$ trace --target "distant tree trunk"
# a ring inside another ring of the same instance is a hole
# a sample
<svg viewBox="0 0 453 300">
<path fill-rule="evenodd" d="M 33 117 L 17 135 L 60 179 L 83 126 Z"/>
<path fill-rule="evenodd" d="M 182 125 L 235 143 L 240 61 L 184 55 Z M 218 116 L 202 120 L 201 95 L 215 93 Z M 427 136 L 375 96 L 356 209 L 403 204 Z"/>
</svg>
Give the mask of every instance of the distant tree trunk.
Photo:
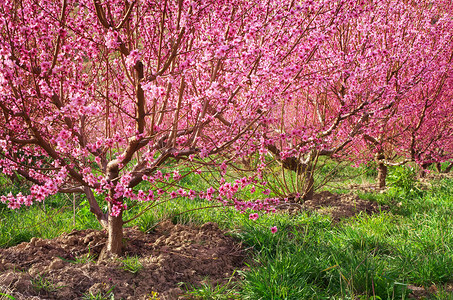
<svg viewBox="0 0 453 300">
<path fill-rule="evenodd" d="M 244 166 L 245 169 L 250 170 L 251 168 L 251 161 L 250 157 L 245 157 L 247 158 L 242 158 L 241 161 Z"/>
<path fill-rule="evenodd" d="M 420 178 L 424 178 L 426 175 L 426 171 L 427 169 L 430 165 L 430 163 L 422 163 L 421 167 L 420 165 L 419 176 Z"/>
<path fill-rule="evenodd" d="M 314 193 L 314 174 L 312 167 L 308 168 L 305 176 L 305 182 L 303 199 L 304 201 L 313 199 Z"/>
<path fill-rule="evenodd" d="M 380 163 L 378 166 L 378 182 L 379 188 L 383 189 L 384 188 L 386 187 L 386 179 L 388 172 L 388 168 L 384 163 Z"/>
<path fill-rule="evenodd" d="M 448 173 L 452 170 L 453 166 L 453 162 L 451 162 L 446 168 L 444 172 L 447 173 Z"/>
<path fill-rule="evenodd" d="M 441 162 L 440 164 L 439 162 L 435 164 L 437 172 L 442 173 L 442 169 Z"/>
<path fill-rule="evenodd" d="M 16 173 L 12 173 L 11 175 L 8 175 L 9 179 L 10 179 L 11 183 L 16 184 L 20 183 L 19 179 Z"/>
<path fill-rule="evenodd" d="M 377 180 L 378 186 L 381 190 L 382 189 L 386 187 L 386 178 L 388 174 L 388 168 L 385 162 L 386 157 L 385 156 L 384 151 L 381 144 L 378 139 L 375 138 L 369 135 L 365 134 L 364 137 L 365 140 L 371 143 L 370 148 L 371 149 L 375 148 L 373 149 L 378 152 L 375 154 L 374 159 L 377 165 L 378 174 L 377 176 Z M 382 135 L 381 138 L 379 139 L 382 139 Z"/>
<path fill-rule="evenodd" d="M 376 154 L 375 159 L 375 160 L 377 164 L 378 173 L 377 178 L 379 188 L 383 189 L 384 188 L 386 187 L 386 178 L 388 174 L 388 168 L 386 164 L 384 163 L 385 155 L 381 152 L 380 152 Z"/>
<path fill-rule="evenodd" d="M 313 199 L 314 193 L 314 174 L 317 161 L 318 157 L 318 152 L 314 151 L 312 151 L 307 162 L 304 167 L 304 190 L 303 199 L 304 201 Z"/>
</svg>

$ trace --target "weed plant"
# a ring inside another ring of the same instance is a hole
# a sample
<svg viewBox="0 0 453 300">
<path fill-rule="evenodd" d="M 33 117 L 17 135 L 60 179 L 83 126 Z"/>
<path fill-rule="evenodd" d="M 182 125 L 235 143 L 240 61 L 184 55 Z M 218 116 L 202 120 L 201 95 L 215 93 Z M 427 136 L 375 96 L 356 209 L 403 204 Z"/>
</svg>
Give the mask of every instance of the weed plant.
<svg viewBox="0 0 453 300">
<path fill-rule="evenodd" d="M 34 278 L 31 279 L 31 283 L 34 289 L 38 291 L 53 292 L 59 289 L 65 287 L 63 286 L 56 286 L 54 282 L 51 280 L 42 275 L 39 275 Z"/>
<path fill-rule="evenodd" d="M 129 272 L 133 274 L 136 274 L 143 269 L 143 265 L 142 264 L 139 260 L 139 257 L 135 256 L 128 256 L 120 260 L 122 269 Z"/>
<path fill-rule="evenodd" d="M 113 286 L 108 290 L 104 292 L 92 293 L 94 292 L 88 292 L 82 295 L 82 300 L 115 300 L 115 297 L 113 291 L 115 287 Z"/>
</svg>

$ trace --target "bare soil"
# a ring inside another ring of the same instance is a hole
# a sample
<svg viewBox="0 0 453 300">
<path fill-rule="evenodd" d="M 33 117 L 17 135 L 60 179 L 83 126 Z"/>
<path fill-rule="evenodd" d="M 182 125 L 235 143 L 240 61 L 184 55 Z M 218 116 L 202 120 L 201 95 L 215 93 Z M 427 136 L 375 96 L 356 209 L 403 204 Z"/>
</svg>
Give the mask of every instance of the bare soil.
<svg viewBox="0 0 453 300">
<path fill-rule="evenodd" d="M 409 285 L 408 288 L 412 291 L 408 298 L 409 299 L 415 299 L 419 300 L 430 299 L 442 299 L 441 296 L 446 297 L 446 299 L 452 299 L 449 296 L 453 295 L 453 283 L 447 283 L 442 286 L 438 287 L 434 284 L 428 287 L 425 287 Z M 442 296 L 438 295 L 440 289 Z"/>
<path fill-rule="evenodd" d="M 106 233 L 102 231 L 89 230 L 75 231 L 50 240 L 36 238 L 7 249 L 0 249 L 0 293 L 6 293 L 18 299 L 81 299 L 89 294 L 107 296 L 110 289 L 116 299 L 180 299 L 186 290 L 180 283 L 184 283 L 188 287 L 197 285 L 206 280 L 215 285 L 224 283 L 236 269 L 244 267 L 244 252 L 240 244 L 231 237 L 227 236 L 214 223 L 207 223 L 200 227 L 173 225 L 169 220 L 159 226 L 155 232 L 146 234 L 134 228 L 125 228 L 126 256 L 137 256 L 143 268 L 135 273 L 123 269 L 124 265 L 120 258 L 101 261 L 95 261 L 104 244 Z"/>
<path fill-rule="evenodd" d="M 338 221 L 344 218 L 352 217 L 362 213 L 370 215 L 378 213 L 384 210 L 388 210 L 388 207 L 380 206 L 378 203 L 367 200 L 360 199 L 359 196 L 352 193 L 344 194 L 334 194 L 328 191 L 324 191 L 314 195 L 313 199 L 304 202 L 303 207 L 308 210 L 315 211 L 321 214 L 326 214 L 331 216 L 334 221 Z"/>
<path fill-rule="evenodd" d="M 363 213 L 370 215 L 389 210 L 388 206 L 383 206 L 371 201 L 362 199 L 354 193 L 340 194 L 335 194 L 328 191 L 324 191 L 315 194 L 311 200 L 307 200 L 301 204 L 293 201 L 297 200 L 290 198 L 289 202 L 281 204 L 277 208 L 284 211 L 288 211 L 292 213 L 299 211 L 309 211 L 331 216 L 333 221 L 337 222 L 345 218 L 349 218 Z"/>
</svg>

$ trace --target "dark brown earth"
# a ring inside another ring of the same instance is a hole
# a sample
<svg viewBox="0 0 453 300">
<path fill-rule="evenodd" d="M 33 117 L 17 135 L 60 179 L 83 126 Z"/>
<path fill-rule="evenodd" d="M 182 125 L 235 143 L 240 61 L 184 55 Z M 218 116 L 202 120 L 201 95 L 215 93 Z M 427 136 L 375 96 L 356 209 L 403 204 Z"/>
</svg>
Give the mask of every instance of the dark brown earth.
<svg viewBox="0 0 453 300">
<path fill-rule="evenodd" d="M 160 225 L 154 233 L 146 234 L 134 228 L 125 228 L 125 237 L 127 244 L 125 256 L 137 256 L 143 268 L 135 273 L 122 269 L 124 265 L 119 258 L 96 262 L 96 258 L 103 246 L 106 236 L 105 232 L 92 230 L 75 231 L 51 240 L 33 238 L 29 243 L 25 242 L 7 249 L 0 249 L 0 293 L 6 293 L 18 299 L 82 299 L 89 294 L 106 296 L 111 289 L 115 299 L 179 299 L 187 289 L 178 283 L 185 283 L 187 287 L 198 285 L 206 279 L 212 284 L 222 284 L 231 277 L 235 269 L 243 268 L 244 254 L 241 245 L 232 238 L 227 236 L 213 223 L 204 224 L 201 228 L 173 224 L 168 221 Z"/>
</svg>

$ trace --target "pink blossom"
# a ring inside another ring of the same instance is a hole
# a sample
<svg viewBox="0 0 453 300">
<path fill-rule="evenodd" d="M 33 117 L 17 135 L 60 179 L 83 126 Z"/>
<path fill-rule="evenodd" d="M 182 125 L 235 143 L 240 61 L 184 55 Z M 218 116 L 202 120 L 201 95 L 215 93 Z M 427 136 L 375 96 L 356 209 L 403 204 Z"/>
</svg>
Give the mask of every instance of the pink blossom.
<svg viewBox="0 0 453 300">
<path fill-rule="evenodd" d="M 194 190 L 190 189 L 192 190 L 189 190 L 189 199 L 194 200 L 197 194 Z"/>
<path fill-rule="evenodd" d="M 184 189 L 180 188 L 177 192 L 179 196 L 184 197 L 188 194 L 187 193 Z"/>
<path fill-rule="evenodd" d="M 249 215 L 249 219 L 255 221 L 259 218 L 259 215 L 257 213 L 253 213 Z"/>
<path fill-rule="evenodd" d="M 139 51 L 135 49 L 136 50 L 132 50 L 126 59 L 126 65 L 130 67 L 134 66 L 140 59 L 140 55 Z"/>
<path fill-rule="evenodd" d="M 154 195 L 153 191 L 149 191 L 149 193 L 146 199 L 146 200 L 143 201 L 153 201 L 154 199 Z"/>
<path fill-rule="evenodd" d="M 106 35 L 105 38 L 107 48 L 112 49 L 114 49 L 118 47 L 119 46 L 118 39 L 118 33 L 115 31 L 109 30 Z"/>
<path fill-rule="evenodd" d="M 181 175 L 180 175 L 178 170 L 174 170 L 176 171 L 173 171 L 173 178 L 176 182 L 177 181 L 181 178 Z"/>
</svg>

